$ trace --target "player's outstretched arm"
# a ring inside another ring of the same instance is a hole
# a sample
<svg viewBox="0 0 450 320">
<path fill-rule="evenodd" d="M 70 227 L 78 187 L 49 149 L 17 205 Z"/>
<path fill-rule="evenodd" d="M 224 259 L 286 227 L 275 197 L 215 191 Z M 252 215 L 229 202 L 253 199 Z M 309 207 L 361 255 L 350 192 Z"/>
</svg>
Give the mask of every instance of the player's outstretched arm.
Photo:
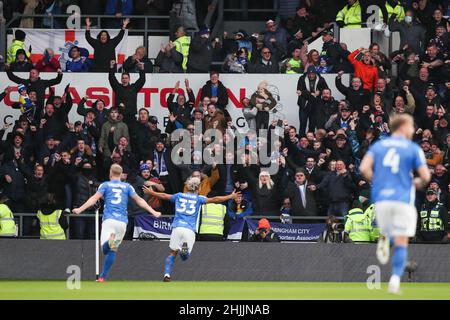
<svg viewBox="0 0 450 320">
<path fill-rule="evenodd" d="M 163 200 L 170 201 L 172 196 L 171 194 L 164 193 L 160 192 L 156 192 L 150 187 L 151 188 L 144 186 L 143 187 L 144 194 L 145 193 Z"/>
<path fill-rule="evenodd" d="M 234 192 L 229 195 L 225 196 L 218 196 L 210 198 L 207 198 L 206 203 L 221 203 L 227 201 L 231 199 L 236 199 L 239 194 L 240 196 L 241 192 L 237 192 L 233 191 Z"/>
<path fill-rule="evenodd" d="M 371 182 L 373 174 L 373 163 L 374 163 L 372 155 L 366 154 L 362 160 L 359 168 L 362 175 L 368 182 Z"/>
<path fill-rule="evenodd" d="M 79 214 L 86 210 L 87 209 L 95 205 L 102 197 L 103 196 L 102 193 L 101 193 L 97 191 L 94 195 L 89 198 L 83 205 L 78 208 L 75 208 L 71 211 L 75 214 Z"/>
<path fill-rule="evenodd" d="M 154 216 L 154 217 L 159 218 L 161 215 L 161 213 L 155 210 L 142 198 L 139 195 L 135 194 L 131 197 L 141 208 L 142 208 Z"/>
</svg>

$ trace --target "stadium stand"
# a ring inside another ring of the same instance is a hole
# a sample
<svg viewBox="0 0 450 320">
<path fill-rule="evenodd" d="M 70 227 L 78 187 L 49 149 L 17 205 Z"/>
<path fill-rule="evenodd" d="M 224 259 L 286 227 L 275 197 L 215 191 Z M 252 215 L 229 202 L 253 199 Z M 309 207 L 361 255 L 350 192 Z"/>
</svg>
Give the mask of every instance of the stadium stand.
<svg viewBox="0 0 450 320">
<path fill-rule="evenodd" d="M 420 144 L 433 175 L 432 181 L 425 191 L 417 191 L 416 207 L 423 216 L 419 222 L 417 241 L 448 243 L 450 236 L 448 209 L 450 205 L 450 55 L 449 5 L 447 1 L 386 0 L 388 18 L 372 25 L 348 12 L 366 4 L 362 1 L 259 1 L 258 6 L 245 1 L 169 1 L 32 0 L 28 1 L 1 1 L 4 10 L 0 15 L 0 116 L 5 120 L 0 135 L 0 182 L 5 210 L 0 210 L 0 235 L 11 236 L 10 209 L 18 227 L 17 237 L 38 237 L 40 233 L 37 212 L 48 209 L 47 194 L 53 194 L 56 201 L 51 210 L 62 210 L 62 219 L 70 218 L 70 223 L 61 222 L 69 238 L 92 239 L 94 226 L 93 211 L 74 219 L 70 212 L 93 194 L 100 183 L 108 179 L 109 167 L 115 162 L 124 168 L 123 180 L 129 182 L 148 203 L 170 217 L 174 208 L 142 193 L 142 185 L 172 193 L 180 192 L 187 177 L 200 174 L 206 195 L 227 195 L 236 188 L 242 191 L 242 200 L 229 202 L 220 233 L 223 239 L 246 241 L 256 227 L 256 219 L 265 216 L 282 228 L 293 222 L 322 225 L 315 237 L 304 241 L 350 241 L 351 230 L 340 224 L 355 207 L 365 212 L 370 206 L 370 186 L 359 173 L 359 163 L 371 144 L 389 135 L 389 118 L 402 112 L 414 115 L 416 130 L 414 140 Z M 141 238 L 142 212 L 131 205 L 128 210 L 130 218 L 126 239 Z M 189 151 L 172 141 L 177 129 L 186 129 L 196 148 Z M 434 211 L 440 212 L 438 222 L 432 228 L 424 219 Z M 220 155 L 220 162 L 195 161 L 207 155 Z M 373 240 L 373 216 L 368 213 L 370 236 L 361 238 Z M 205 134 L 206 129 L 220 132 L 221 138 L 211 139 Z M 193 164 L 175 163 L 173 154 L 186 158 Z M 264 129 L 269 129 L 270 136 L 263 136 Z M 272 164 L 280 168 L 272 173 Z"/>
</svg>

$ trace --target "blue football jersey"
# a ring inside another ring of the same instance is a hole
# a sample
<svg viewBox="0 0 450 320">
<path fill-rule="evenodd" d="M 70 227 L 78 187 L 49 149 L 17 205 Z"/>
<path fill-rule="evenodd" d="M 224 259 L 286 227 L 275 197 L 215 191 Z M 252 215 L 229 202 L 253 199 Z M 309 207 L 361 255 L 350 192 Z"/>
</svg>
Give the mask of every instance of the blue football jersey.
<svg viewBox="0 0 450 320">
<path fill-rule="evenodd" d="M 374 163 L 372 183 L 372 203 L 380 201 L 398 201 L 414 205 L 415 197 L 415 187 L 413 181 L 413 171 L 426 164 L 425 156 L 421 148 L 415 143 L 403 137 L 390 137 L 375 143 L 367 152 L 374 159 Z"/>
<path fill-rule="evenodd" d="M 204 196 L 197 195 L 193 193 L 177 193 L 171 197 L 171 201 L 175 203 L 175 217 L 172 224 L 172 228 L 181 227 L 187 228 L 195 232 L 198 232 L 199 216 L 201 205 L 206 203 L 207 198 Z"/>
<path fill-rule="evenodd" d="M 127 212 L 128 198 L 136 193 L 134 189 L 130 184 L 116 180 L 105 182 L 100 185 L 98 191 L 103 195 L 104 201 L 103 221 L 107 219 L 113 219 L 127 223 L 128 219 Z"/>
</svg>

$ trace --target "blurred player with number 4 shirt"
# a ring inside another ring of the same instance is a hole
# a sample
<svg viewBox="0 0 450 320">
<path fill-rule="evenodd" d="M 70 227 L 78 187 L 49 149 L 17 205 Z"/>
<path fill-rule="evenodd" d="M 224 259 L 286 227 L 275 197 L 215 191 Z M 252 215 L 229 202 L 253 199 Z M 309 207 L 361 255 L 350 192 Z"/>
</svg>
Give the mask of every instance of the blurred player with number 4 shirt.
<svg viewBox="0 0 450 320">
<path fill-rule="evenodd" d="M 415 189 L 426 187 L 431 177 L 422 149 L 415 143 L 411 141 L 415 131 L 413 118 L 405 113 L 392 117 L 390 123 L 391 137 L 382 140 L 374 144 L 368 151 L 361 163 L 360 168 L 361 173 L 368 181 L 372 181 L 372 203 L 375 203 L 375 210 L 377 222 L 380 229 L 380 236 L 377 248 L 377 258 L 381 264 L 385 264 L 389 261 L 390 244 L 393 243 L 392 273 L 389 283 L 388 292 L 396 294 L 400 294 L 400 281 L 407 262 L 407 256 L 408 238 L 415 235 L 417 219 L 417 212 L 415 206 Z M 417 172 L 418 177 L 414 178 L 413 172 Z"/>
</svg>

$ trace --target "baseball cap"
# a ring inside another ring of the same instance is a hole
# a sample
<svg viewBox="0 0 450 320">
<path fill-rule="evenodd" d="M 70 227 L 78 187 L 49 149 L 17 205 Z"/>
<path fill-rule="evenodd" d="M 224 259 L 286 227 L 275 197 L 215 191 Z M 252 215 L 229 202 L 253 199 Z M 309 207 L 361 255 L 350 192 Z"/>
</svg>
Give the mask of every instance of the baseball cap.
<svg viewBox="0 0 450 320">
<path fill-rule="evenodd" d="M 199 30 L 198 35 L 202 36 L 200 35 L 208 34 L 210 33 L 210 29 L 206 26 L 204 26 Z"/>
<path fill-rule="evenodd" d="M 338 134 L 336 137 L 336 140 L 347 140 L 347 137 L 346 136 L 342 134 Z"/>
<path fill-rule="evenodd" d="M 246 31 L 242 29 L 237 30 L 239 31 L 234 32 L 235 35 L 239 35 L 244 38 L 246 38 L 248 35 Z"/>
<path fill-rule="evenodd" d="M 159 123 L 158 118 L 156 116 L 152 116 L 149 118 L 149 122 L 155 124 Z"/>
<path fill-rule="evenodd" d="M 270 229 L 270 225 L 269 221 L 265 218 L 264 218 L 260 220 L 259 220 L 257 229 L 265 229 L 269 230 Z"/>
<path fill-rule="evenodd" d="M 328 35 L 333 37 L 334 36 L 334 32 L 329 30 L 330 31 L 326 31 L 326 32 L 322 34 L 324 35 Z"/>
<path fill-rule="evenodd" d="M 266 21 L 266 25 L 272 24 L 276 24 L 275 21 L 274 21 L 270 19 Z"/>
<path fill-rule="evenodd" d="M 314 66 L 309 66 L 307 70 L 308 75 L 310 73 L 317 73 L 317 72 Z"/>
<path fill-rule="evenodd" d="M 437 194 L 436 190 L 430 188 L 428 189 L 427 189 L 426 193 L 427 195 L 432 194 L 437 195 Z"/>
<path fill-rule="evenodd" d="M 428 140 L 430 139 L 422 139 L 420 143 L 421 144 L 426 143 L 430 144 L 432 143 Z"/>
<path fill-rule="evenodd" d="M 18 92 L 20 92 L 27 89 L 27 87 L 25 85 L 21 84 L 18 86 Z"/>
</svg>

